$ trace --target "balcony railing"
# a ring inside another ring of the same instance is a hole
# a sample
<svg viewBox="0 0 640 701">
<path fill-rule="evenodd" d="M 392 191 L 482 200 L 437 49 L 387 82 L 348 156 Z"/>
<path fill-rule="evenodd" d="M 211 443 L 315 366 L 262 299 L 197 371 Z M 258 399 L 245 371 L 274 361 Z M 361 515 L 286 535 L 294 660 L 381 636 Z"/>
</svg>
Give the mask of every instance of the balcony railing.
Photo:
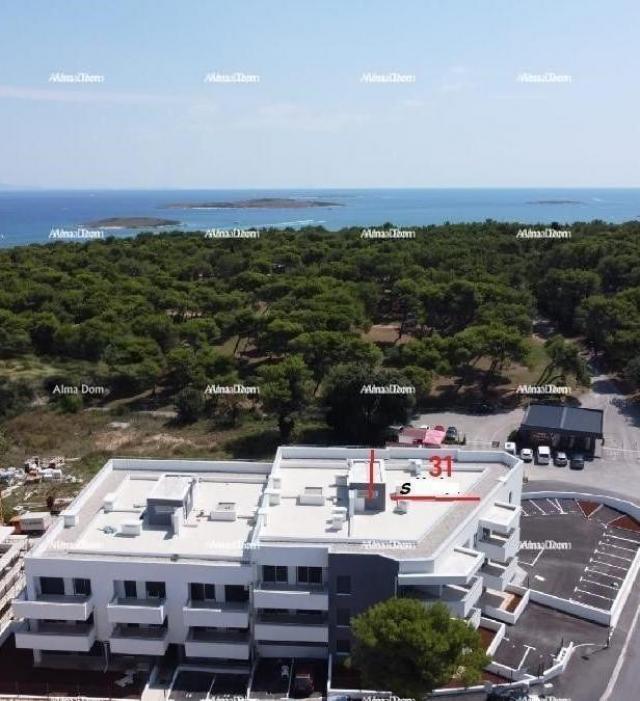
<svg viewBox="0 0 640 701">
<path fill-rule="evenodd" d="M 139 598 L 121 597 L 115 596 L 107 607 L 107 613 L 109 621 L 114 624 L 131 623 L 154 625 L 160 625 L 164 622 L 166 614 L 164 605 L 166 600 L 159 598 Z"/>
<path fill-rule="evenodd" d="M 132 639 L 155 640 L 160 640 L 166 637 L 168 631 L 166 628 L 158 626 L 159 627 L 143 627 L 115 626 L 110 637 L 113 638 Z"/>
<path fill-rule="evenodd" d="M 65 624 L 66 623 L 26 621 L 19 624 L 15 631 L 15 643 L 17 648 L 57 651 L 76 652 L 90 652 L 96 638 L 96 633 L 94 624 L 81 623 Z"/>
<path fill-rule="evenodd" d="M 258 608 L 280 608 L 322 610 L 328 610 L 328 588 L 326 584 L 300 583 L 261 582 L 254 587 L 254 606 Z"/>
<path fill-rule="evenodd" d="M 271 591 L 298 592 L 306 592 L 323 593 L 327 592 L 327 585 L 323 583 L 296 583 L 280 582 L 262 581 L 257 584 L 256 589 Z"/>
<path fill-rule="evenodd" d="M 300 612 L 296 614 L 282 613 L 260 612 L 255 622 L 260 623 L 282 625 L 311 626 L 315 625 L 326 626 L 328 622 L 328 615 L 317 615 Z"/>
<path fill-rule="evenodd" d="M 93 610 L 92 596 L 79 595 L 38 594 L 32 599 L 27 599 L 25 593 L 13 601 L 13 610 L 16 617 L 34 619 L 74 620 L 85 621 Z"/>
<path fill-rule="evenodd" d="M 232 627 L 243 628 L 249 626 L 249 602 L 218 602 L 211 600 L 189 600 L 183 609 L 184 619 L 185 624 L 190 627 Z"/>
<path fill-rule="evenodd" d="M 117 625 L 113 628 L 109 641 L 112 653 L 123 654 L 159 656 L 163 656 L 168 647 L 168 629 L 163 626 L 148 626 L 132 627 Z"/>
<path fill-rule="evenodd" d="M 249 639 L 248 631 L 222 630 L 217 631 L 200 628 L 191 628 L 188 635 L 187 640 L 190 642 L 235 643 L 247 643 Z"/>
</svg>

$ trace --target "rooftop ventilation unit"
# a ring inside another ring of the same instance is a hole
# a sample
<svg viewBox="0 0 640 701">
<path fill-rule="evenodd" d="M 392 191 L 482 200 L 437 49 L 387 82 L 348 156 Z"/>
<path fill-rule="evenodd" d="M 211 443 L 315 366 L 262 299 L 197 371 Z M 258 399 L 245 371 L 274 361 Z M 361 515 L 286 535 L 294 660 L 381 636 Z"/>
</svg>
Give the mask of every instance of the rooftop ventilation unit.
<svg viewBox="0 0 640 701">
<path fill-rule="evenodd" d="M 422 461 L 418 459 L 412 459 L 408 462 L 411 466 L 411 470 L 413 475 L 418 476 L 422 475 L 424 473 L 424 469 Z"/>
<path fill-rule="evenodd" d="M 79 521 L 77 513 L 62 513 L 63 519 L 64 528 L 69 528 L 77 526 Z"/>
<path fill-rule="evenodd" d="M 281 498 L 281 494 L 279 490 L 275 489 L 265 491 L 268 496 L 268 502 L 270 506 L 272 506 L 280 504 Z"/>
<path fill-rule="evenodd" d="M 304 505 L 323 505 L 325 501 L 322 487 L 305 487 L 303 491 L 299 496 L 299 504 Z"/>
<path fill-rule="evenodd" d="M 216 507 L 210 513 L 210 520 L 215 521 L 235 521 L 237 517 L 236 508 L 236 504 L 232 502 L 219 502 Z"/>
<path fill-rule="evenodd" d="M 121 534 L 127 536 L 137 536 L 141 534 L 141 522 L 138 520 L 134 521 L 126 521 L 122 523 L 121 528 Z"/>
<path fill-rule="evenodd" d="M 105 496 L 103 502 L 103 508 L 106 513 L 113 511 L 115 503 L 116 497 L 114 493 L 110 493 Z"/>
<path fill-rule="evenodd" d="M 409 502 L 406 500 L 398 500 L 397 503 L 395 511 L 400 514 L 405 514 L 408 512 L 409 506 Z"/>
</svg>

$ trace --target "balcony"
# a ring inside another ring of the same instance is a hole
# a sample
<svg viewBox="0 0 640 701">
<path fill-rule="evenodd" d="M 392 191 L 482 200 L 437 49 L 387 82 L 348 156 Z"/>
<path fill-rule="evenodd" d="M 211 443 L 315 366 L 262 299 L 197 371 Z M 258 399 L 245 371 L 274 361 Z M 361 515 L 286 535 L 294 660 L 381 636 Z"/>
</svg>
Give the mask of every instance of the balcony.
<svg viewBox="0 0 640 701">
<path fill-rule="evenodd" d="M 518 526 L 521 508 L 513 504 L 502 502 L 496 502 L 487 509 L 479 518 L 479 525 L 500 534 L 507 535 Z"/>
<path fill-rule="evenodd" d="M 503 564 L 491 561 L 488 561 L 481 569 L 479 573 L 483 578 L 486 587 L 500 591 L 504 591 L 506 587 L 514 577 L 517 564 L 517 558 L 512 558 L 508 564 Z"/>
<path fill-rule="evenodd" d="M 133 623 L 147 625 L 162 625 L 166 617 L 165 606 L 165 600 L 157 598 L 144 599 L 124 597 L 114 597 L 111 602 L 107 605 L 107 616 L 110 623 L 115 624 Z"/>
<path fill-rule="evenodd" d="M 184 622 L 187 627 L 214 627 L 247 628 L 249 624 L 248 602 L 221 602 L 202 600 L 190 600 L 183 608 Z"/>
<path fill-rule="evenodd" d="M 86 621 L 93 611 L 93 601 L 91 596 L 75 595 L 47 595 L 41 594 L 30 600 L 23 596 L 14 600 L 12 605 L 15 618 L 58 620 L 63 621 Z"/>
<path fill-rule="evenodd" d="M 109 639 L 111 652 L 121 654 L 163 656 L 168 648 L 168 630 L 162 626 L 152 627 L 137 627 L 115 626 Z"/>
<path fill-rule="evenodd" d="M 254 628 L 254 636 L 256 640 L 265 641 L 309 642 L 328 643 L 328 618 L 327 614 L 317 615 L 300 613 L 296 614 L 280 613 L 263 613 L 258 614 Z"/>
<path fill-rule="evenodd" d="M 73 624 L 61 623 L 29 622 L 25 621 L 20 624 L 15 632 L 15 644 L 17 648 L 23 648 L 53 651 L 80 652 L 89 652 L 97 639 L 94 624 L 78 623 Z"/>
<path fill-rule="evenodd" d="M 445 556 L 438 559 L 435 569 L 429 570 L 427 560 L 415 560 L 401 561 L 398 576 L 398 585 L 403 586 L 431 586 L 455 584 L 466 585 L 478 571 L 485 560 L 485 554 L 469 548 L 461 547 L 456 547 Z"/>
<path fill-rule="evenodd" d="M 508 536 L 492 533 L 488 537 L 484 537 L 477 542 L 477 548 L 491 559 L 501 562 L 506 562 L 516 555 L 519 549 L 520 537 L 520 529 L 516 527 Z"/>
<path fill-rule="evenodd" d="M 467 586 L 453 584 L 443 586 L 439 593 L 426 591 L 413 588 L 406 588 L 400 595 L 411 598 L 416 598 L 428 605 L 438 602 L 444 603 L 452 614 L 459 618 L 467 618 L 474 608 L 481 596 L 483 588 L 483 581 L 481 577 L 474 577 Z"/>
<path fill-rule="evenodd" d="M 219 658 L 245 660 L 249 660 L 249 632 L 226 630 L 214 631 L 196 628 L 191 628 L 185 642 L 185 653 L 187 657 L 210 658 Z"/>
<path fill-rule="evenodd" d="M 326 585 L 320 584 L 296 584 L 261 582 L 254 589 L 254 607 L 259 608 L 282 608 L 302 610 L 328 610 L 328 590 Z"/>
</svg>

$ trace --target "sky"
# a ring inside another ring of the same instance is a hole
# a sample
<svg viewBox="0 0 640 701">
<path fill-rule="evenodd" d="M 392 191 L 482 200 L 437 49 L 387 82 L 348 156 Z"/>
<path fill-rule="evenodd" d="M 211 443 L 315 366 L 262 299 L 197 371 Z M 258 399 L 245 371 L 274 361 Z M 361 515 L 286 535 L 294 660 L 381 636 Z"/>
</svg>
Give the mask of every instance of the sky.
<svg viewBox="0 0 640 701">
<path fill-rule="evenodd" d="M 1 0 L 0 5 L 0 184 L 16 187 L 77 188 L 610 187 L 640 187 L 640 43 L 640 3 L 633 0 L 229 0 Z M 258 76 L 257 83 L 207 83 L 207 74 L 238 74 Z M 100 83 L 51 82 L 54 73 L 100 75 Z M 376 83 L 362 81 L 363 74 L 408 75 L 412 82 Z M 523 74 L 554 77 L 551 82 L 522 81 Z"/>
</svg>

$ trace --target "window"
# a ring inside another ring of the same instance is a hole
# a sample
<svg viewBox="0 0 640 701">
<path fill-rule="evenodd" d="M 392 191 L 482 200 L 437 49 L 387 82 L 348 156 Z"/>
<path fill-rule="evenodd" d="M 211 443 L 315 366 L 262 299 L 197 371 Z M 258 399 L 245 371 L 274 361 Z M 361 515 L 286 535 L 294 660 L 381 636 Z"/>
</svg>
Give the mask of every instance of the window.
<svg viewBox="0 0 640 701">
<path fill-rule="evenodd" d="M 349 639 L 337 639 L 336 642 L 336 652 L 339 654 L 349 654 L 351 651 L 351 643 Z"/>
<path fill-rule="evenodd" d="M 349 608 L 344 608 L 338 607 L 336 610 L 336 622 L 338 626 L 350 626 L 351 620 L 351 614 Z"/>
<path fill-rule="evenodd" d="M 351 577 L 346 575 L 342 575 L 336 577 L 336 592 L 339 594 L 351 594 Z"/>
<path fill-rule="evenodd" d="M 311 567 L 301 566 L 297 568 L 297 580 L 299 583 L 318 584 L 322 584 L 322 567 Z"/>
<path fill-rule="evenodd" d="M 248 588 L 242 585 L 225 585 L 225 601 L 230 602 L 240 602 L 240 603 L 248 601 L 249 597 L 249 593 Z"/>
<path fill-rule="evenodd" d="M 41 594 L 46 595 L 65 595 L 64 582 L 63 578 L 46 577 L 40 577 L 40 584 Z"/>
<path fill-rule="evenodd" d="M 148 598 L 153 598 L 164 599 L 166 596 L 165 584 L 162 582 L 146 582 L 146 593 Z"/>
<path fill-rule="evenodd" d="M 263 581 L 272 583 L 279 582 L 288 582 L 287 571 L 287 566 L 269 566 L 265 565 L 263 568 Z"/>
<path fill-rule="evenodd" d="M 90 596 L 91 594 L 91 583 L 89 579 L 80 579 L 78 578 L 73 580 L 74 593 L 77 595 Z"/>
<path fill-rule="evenodd" d="M 215 591 L 215 585 L 211 584 L 195 583 L 190 583 L 190 597 L 192 601 L 216 600 Z"/>
<path fill-rule="evenodd" d="M 127 598 L 137 598 L 137 589 L 136 582 L 131 580 L 127 580 L 123 582 L 124 586 L 124 596 Z"/>
</svg>

